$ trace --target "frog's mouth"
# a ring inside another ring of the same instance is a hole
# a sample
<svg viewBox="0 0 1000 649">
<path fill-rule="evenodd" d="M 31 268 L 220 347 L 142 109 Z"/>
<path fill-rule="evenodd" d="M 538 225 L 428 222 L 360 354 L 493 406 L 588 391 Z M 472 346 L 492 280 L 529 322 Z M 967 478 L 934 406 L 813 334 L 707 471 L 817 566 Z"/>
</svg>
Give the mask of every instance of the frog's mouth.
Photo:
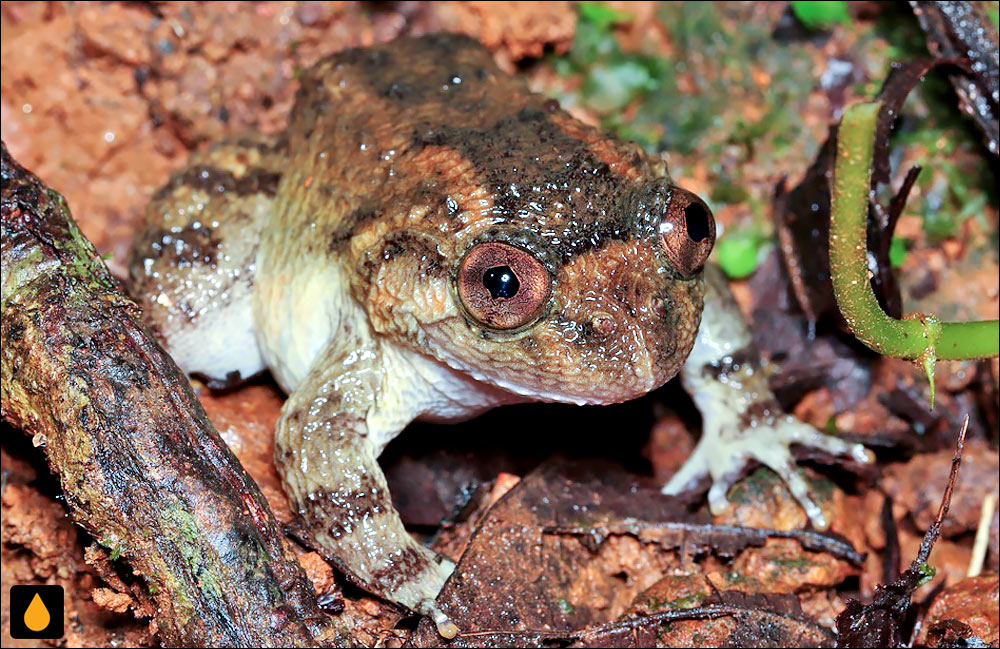
<svg viewBox="0 0 1000 649">
<path fill-rule="evenodd" d="M 485 372 L 478 368 L 442 352 L 444 350 L 436 349 L 436 357 L 452 369 L 467 375 L 478 381 L 495 387 L 532 401 L 539 401 L 557 403 L 568 403 L 578 405 L 602 405 L 610 402 L 593 397 L 581 397 L 540 389 L 535 386 L 527 386 L 495 376 L 492 372 Z"/>
<path fill-rule="evenodd" d="M 453 370 L 464 374 L 477 381 L 494 387 L 516 396 L 512 401 L 535 401 L 581 405 L 607 405 L 628 401 L 643 395 L 666 382 L 671 376 L 658 381 L 650 374 L 650 380 L 637 385 L 626 391 L 608 391 L 597 388 L 584 395 L 573 389 L 580 386 L 570 382 L 563 383 L 560 387 L 565 389 L 556 390 L 537 383 L 521 382 L 499 375 L 499 371 L 491 367 L 487 369 L 471 363 L 458 357 L 438 344 L 428 341 L 428 349 L 435 358 Z"/>
</svg>

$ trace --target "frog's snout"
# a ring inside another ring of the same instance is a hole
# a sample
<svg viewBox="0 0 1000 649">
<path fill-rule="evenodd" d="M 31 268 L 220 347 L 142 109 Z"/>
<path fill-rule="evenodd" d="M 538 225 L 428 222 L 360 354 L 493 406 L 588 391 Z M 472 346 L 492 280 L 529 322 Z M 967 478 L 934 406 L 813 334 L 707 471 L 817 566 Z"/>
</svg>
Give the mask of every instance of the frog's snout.
<svg viewBox="0 0 1000 649">
<path fill-rule="evenodd" d="M 716 231 L 714 218 L 710 209 L 697 195 L 678 187 L 672 187 L 666 209 L 659 226 L 660 237 L 667 256 L 674 268 L 684 275 L 692 275 L 700 271 L 708 257 L 714 245 Z"/>
</svg>

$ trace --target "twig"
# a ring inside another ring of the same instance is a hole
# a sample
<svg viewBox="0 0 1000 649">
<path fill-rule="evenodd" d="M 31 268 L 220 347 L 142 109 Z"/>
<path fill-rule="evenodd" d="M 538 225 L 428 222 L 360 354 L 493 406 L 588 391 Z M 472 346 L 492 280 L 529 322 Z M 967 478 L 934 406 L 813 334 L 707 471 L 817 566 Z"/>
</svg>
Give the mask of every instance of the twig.
<svg viewBox="0 0 1000 649">
<path fill-rule="evenodd" d="M 919 563 L 926 563 L 939 536 L 943 521 L 949 511 L 952 495 L 957 482 L 970 417 L 966 415 L 959 435 L 946 488 L 934 520 L 922 540 L 918 554 L 911 569 Z"/>
<path fill-rule="evenodd" d="M 967 577 L 976 577 L 981 573 L 989 543 L 990 523 L 996 508 L 996 497 L 991 492 L 984 497 L 981 508 L 981 516 L 978 524 L 972 553 L 967 573 Z"/>
</svg>

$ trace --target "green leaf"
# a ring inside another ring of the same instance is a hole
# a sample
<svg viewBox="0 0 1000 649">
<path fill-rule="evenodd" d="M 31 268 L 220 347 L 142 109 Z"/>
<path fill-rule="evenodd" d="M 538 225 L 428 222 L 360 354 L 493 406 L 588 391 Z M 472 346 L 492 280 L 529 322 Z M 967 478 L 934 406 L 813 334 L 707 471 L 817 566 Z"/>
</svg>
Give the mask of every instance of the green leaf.
<svg viewBox="0 0 1000 649">
<path fill-rule="evenodd" d="M 585 21 L 593 24 L 602 29 L 607 29 L 616 24 L 630 23 L 633 19 L 632 15 L 628 13 L 619 11 L 601 2 L 583 2 L 578 5 L 578 11 L 581 19 Z"/>
<path fill-rule="evenodd" d="M 792 0 L 790 4 L 793 14 L 807 29 L 817 30 L 830 28 L 837 24 L 845 24 L 850 22 L 850 16 L 847 2 L 840 0 Z"/>
<path fill-rule="evenodd" d="M 893 237 L 893 238 L 890 244 L 888 255 L 891 266 L 896 269 L 900 268 L 904 262 L 907 250 L 907 244 L 905 240 L 899 237 Z"/>
<path fill-rule="evenodd" d="M 760 239 L 754 231 L 748 230 L 731 232 L 722 238 L 716 249 L 719 265 L 727 276 L 732 279 L 741 279 L 750 276 L 757 269 Z"/>
</svg>

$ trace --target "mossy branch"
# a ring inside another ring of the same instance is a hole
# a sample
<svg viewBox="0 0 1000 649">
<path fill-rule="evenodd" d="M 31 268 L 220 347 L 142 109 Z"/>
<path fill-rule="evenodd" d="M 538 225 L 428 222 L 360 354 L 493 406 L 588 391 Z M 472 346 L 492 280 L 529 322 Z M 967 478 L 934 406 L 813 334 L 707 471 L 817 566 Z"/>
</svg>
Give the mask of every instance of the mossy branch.
<svg viewBox="0 0 1000 649">
<path fill-rule="evenodd" d="M 1000 350 L 1000 321 L 942 322 L 931 314 L 911 314 L 900 320 L 885 315 L 877 301 L 869 281 L 866 222 L 871 191 L 872 162 L 877 120 L 882 106 L 880 102 L 854 104 L 846 109 L 840 126 L 831 200 L 830 257 L 833 288 L 840 310 L 853 333 L 867 346 L 883 355 L 913 360 L 922 364 L 931 382 L 933 405 L 933 368 L 937 360 L 964 360 L 996 356 Z"/>
<path fill-rule="evenodd" d="M 162 644 L 177 646 L 313 646 L 346 641 L 332 630 L 300 565 L 285 554 L 282 532 L 260 491 L 206 417 L 185 376 L 141 324 L 138 306 L 122 293 L 90 243 L 79 232 L 62 197 L 48 188 L 11 158 L 3 146 L 0 209 L 2 272 L 0 414 L 32 436 L 59 477 L 70 514 L 117 558 L 120 554 L 147 583 L 156 607 L 154 618 Z"/>
</svg>

